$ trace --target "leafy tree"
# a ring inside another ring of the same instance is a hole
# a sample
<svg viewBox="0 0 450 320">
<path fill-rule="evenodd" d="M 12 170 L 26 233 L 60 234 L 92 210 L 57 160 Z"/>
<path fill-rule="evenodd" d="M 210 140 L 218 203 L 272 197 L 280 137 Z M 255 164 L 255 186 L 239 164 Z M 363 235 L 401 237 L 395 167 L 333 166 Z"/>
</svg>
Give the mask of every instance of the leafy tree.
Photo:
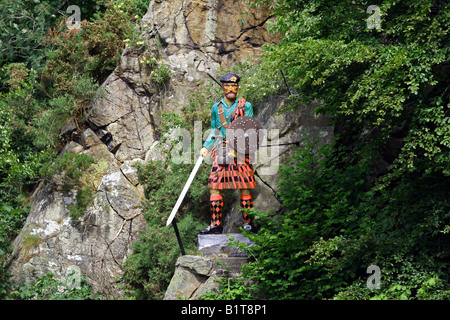
<svg viewBox="0 0 450 320">
<path fill-rule="evenodd" d="M 282 34 L 279 44 L 267 46 L 260 65 L 251 70 L 253 77 L 246 89 L 257 99 L 286 90 L 285 81 L 290 87 L 290 104 L 283 110 L 295 110 L 305 103 L 321 101 L 316 113 L 333 115 L 336 134 L 335 142 L 330 146 L 320 147 L 307 145 L 293 154 L 291 163 L 281 168 L 280 194 L 285 210 L 281 215 L 256 212 L 261 218 L 261 228 L 258 235 L 249 235 L 258 245 L 248 249 L 255 259 L 243 270 L 243 279 L 223 287 L 221 297 L 283 299 L 448 299 L 450 293 L 448 265 L 449 222 L 450 140 L 448 87 L 449 47 L 448 25 L 450 4 L 444 1 L 383 1 L 379 6 L 381 28 L 371 28 L 367 21 L 373 13 L 366 11 L 371 3 L 367 1 L 330 1 L 250 0 L 252 6 L 269 6 L 276 15 L 269 30 Z M 366 268 L 373 263 L 380 266 L 383 279 L 381 291 L 373 292 L 366 288 Z M 246 286 L 248 278 L 252 286 Z"/>
</svg>

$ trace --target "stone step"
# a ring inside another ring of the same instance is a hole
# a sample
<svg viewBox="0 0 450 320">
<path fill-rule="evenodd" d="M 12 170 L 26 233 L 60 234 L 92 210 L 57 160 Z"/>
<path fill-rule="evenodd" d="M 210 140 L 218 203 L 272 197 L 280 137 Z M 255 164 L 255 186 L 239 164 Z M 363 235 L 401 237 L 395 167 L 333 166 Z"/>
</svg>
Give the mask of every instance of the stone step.
<svg viewBox="0 0 450 320">
<path fill-rule="evenodd" d="M 213 268 L 215 271 L 216 276 L 223 277 L 233 277 L 241 273 L 241 266 L 250 261 L 247 257 L 216 257 L 213 263 Z"/>
<path fill-rule="evenodd" d="M 231 241 L 235 243 L 237 242 L 246 244 L 247 245 L 254 245 L 255 243 L 241 234 L 237 233 L 232 233 L 228 234 L 220 234 L 198 235 L 198 251 L 206 255 L 213 255 L 233 257 L 247 257 L 247 253 L 243 249 L 239 249 L 234 246 L 229 244 Z"/>
</svg>

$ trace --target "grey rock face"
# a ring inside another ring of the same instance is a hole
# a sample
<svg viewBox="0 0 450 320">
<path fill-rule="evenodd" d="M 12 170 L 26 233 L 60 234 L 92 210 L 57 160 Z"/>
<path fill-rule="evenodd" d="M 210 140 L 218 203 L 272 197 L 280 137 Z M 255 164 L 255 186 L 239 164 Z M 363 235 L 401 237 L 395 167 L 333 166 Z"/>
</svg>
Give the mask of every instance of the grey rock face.
<svg viewBox="0 0 450 320">
<path fill-rule="evenodd" d="M 67 191 L 61 188 L 61 180 L 56 176 L 49 182 L 41 184 L 34 194 L 31 203 L 31 210 L 23 229 L 14 242 L 12 260 L 9 270 L 17 282 L 31 283 L 48 272 L 54 273 L 55 277 L 63 280 L 70 268 L 78 270 L 85 275 L 88 282 L 95 290 L 120 298 L 117 281 L 122 272 L 122 263 L 131 250 L 132 244 L 146 224 L 139 207 L 140 202 L 144 197 L 142 191 L 134 185 L 130 181 L 122 171 L 118 163 L 103 144 L 93 144 L 91 148 L 83 151 L 96 159 L 96 164 L 90 173 L 86 175 L 86 181 L 96 188 L 93 201 L 80 219 L 70 218 L 69 205 L 76 205 L 76 190 Z"/>
<path fill-rule="evenodd" d="M 196 297 L 196 293 L 201 286 L 206 283 L 210 275 L 210 271 L 212 270 L 212 264 L 210 260 L 204 257 L 189 255 L 179 257 L 176 263 L 176 269 L 169 286 L 166 291 L 164 300 L 192 299 Z"/>
</svg>

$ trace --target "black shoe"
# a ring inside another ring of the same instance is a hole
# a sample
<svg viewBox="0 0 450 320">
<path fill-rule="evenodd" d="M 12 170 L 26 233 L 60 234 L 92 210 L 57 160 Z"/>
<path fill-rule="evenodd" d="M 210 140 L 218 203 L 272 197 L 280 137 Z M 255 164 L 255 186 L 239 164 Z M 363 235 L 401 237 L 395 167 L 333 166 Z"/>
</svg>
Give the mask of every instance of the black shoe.
<svg viewBox="0 0 450 320">
<path fill-rule="evenodd" d="M 204 235 L 207 234 L 221 234 L 223 230 L 223 226 L 220 225 L 220 226 L 213 227 L 209 226 L 205 229 L 200 231 L 200 234 Z"/>
</svg>

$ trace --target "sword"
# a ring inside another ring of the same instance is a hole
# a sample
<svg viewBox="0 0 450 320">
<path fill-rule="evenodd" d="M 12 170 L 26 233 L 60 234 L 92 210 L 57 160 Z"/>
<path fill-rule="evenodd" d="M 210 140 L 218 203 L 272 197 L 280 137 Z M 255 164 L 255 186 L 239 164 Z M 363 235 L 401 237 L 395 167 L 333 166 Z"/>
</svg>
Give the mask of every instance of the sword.
<svg viewBox="0 0 450 320">
<path fill-rule="evenodd" d="M 167 221 L 166 226 L 169 226 L 172 222 L 184 198 L 196 174 L 203 160 L 203 156 L 200 156 L 197 161 L 185 185 Z"/>
</svg>

